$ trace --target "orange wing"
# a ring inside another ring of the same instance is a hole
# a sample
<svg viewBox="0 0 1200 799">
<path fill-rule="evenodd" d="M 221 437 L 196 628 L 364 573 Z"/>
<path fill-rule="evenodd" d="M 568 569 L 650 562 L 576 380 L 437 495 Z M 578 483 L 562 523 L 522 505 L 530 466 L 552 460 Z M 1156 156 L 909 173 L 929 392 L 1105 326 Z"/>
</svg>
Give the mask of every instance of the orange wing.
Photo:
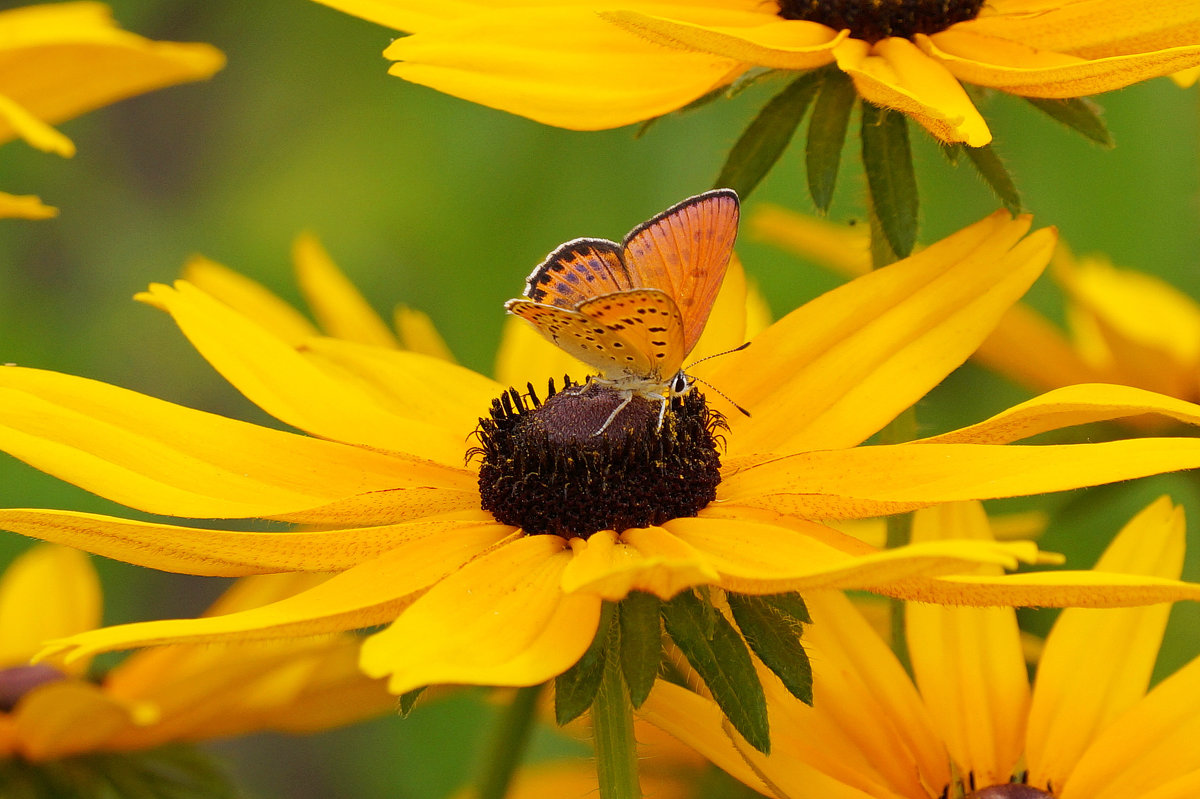
<svg viewBox="0 0 1200 799">
<path fill-rule="evenodd" d="M 739 201 L 736 193 L 729 189 L 718 189 L 695 196 L 681 202 L 632 230 L 625 238 L 622 258 L 636 287 L 659 289 L 673 299 L 682 318 L 683 358 L 693 349 L 703 330 L 724 277 L 731 256 L 739 222 Z"/>
<path fill-rule="evenodd" d="M 604 239 L 581 238 L 562 244 L 549 254 L 528 276 L 523 296 L 536 303 L 570 309 L 587 299 L 628 289 L 633 287 L 629 272 L 622 260 L 620 245 Z"/>
</svg>

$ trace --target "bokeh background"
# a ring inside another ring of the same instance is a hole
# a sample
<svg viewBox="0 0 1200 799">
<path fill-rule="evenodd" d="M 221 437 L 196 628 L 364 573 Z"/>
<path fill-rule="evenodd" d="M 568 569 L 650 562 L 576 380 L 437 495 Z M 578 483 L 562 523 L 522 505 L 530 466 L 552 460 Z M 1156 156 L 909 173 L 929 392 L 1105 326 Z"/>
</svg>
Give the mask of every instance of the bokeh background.
<svg viewBox="0 0 1200 799">
<path fill-rule="evenodd" d="M 150 282 L 175 279 L 186 257 L 198 252 L 241 271 L 299 303 L 288 252 L 297 233 L 312 230 L 382 314 L 401 301 L 430 314 L 463 364 L 490 372 L 507 298 L 520 294 L 526 274 L 556 243 L 582 235 L 618 238 L 633 225 L 688 195 L 710 188 L 726 152 L 774 86 L 749 90 L 734 100 L 662 120 L 638 139 L 633 128 L 591 134 L 552 129 L 390 78 L 380 54 L 394 33 L 305 0 L 208 1 L 113 0 L 114 14 L 125 28 L 155 39 L 211 42 L 228 54 L 228 67 L 209 82 L 172 88 L 106 108 L 61 126 L 79 148 L 69 161 L 13 143 L 0 150 L 0 183 L 6 191 L 37 194 L 63 212 L 55 221 L 0 220 L 0 360 L 83 375 L 237 418 L 276 424 L 230 388 L 190 349 L 165 315 L 130 299 Z M 1039 225 L 1055 224 L 1076 252 L 1107 252 L 1116 264 L 1152 272 L 1200 299 L 1200 89 L 1182 90 L 1164 78 L 1100 98 L 1118 147 L 1102 151 L 1011 96 L 983 98 L 997 143 Z M 310 738 L 262 735 L 213 747 L 254 797 L 446 797 L 471 778 L 491 713 L 484 693 L 467 692 L 419 707 L 408 719 L 389 718 Z M 1187 473 L 1003 506 L 1044 508 L 1053 516 L 1043 547 L 1067 553 L 1069 566 L 1088 568 L 1116 529 L 1151 498 L 1166 492 L 1188 508 L 1191 548 L 1186 577 L 1200 581 L 1200 477 Z M 108 623 L 197 613 L 221 590 L 224 581 L 160 574 L 103 561 Z M 922 241 L 930 242 L 994 210 L 997 204 L 966 163 L 952 169 L 925 135 L 914 131 L 922 205 Z M 932 433 L 982 418 L 1030 395 L 1016 385 L 968 364 L 918 407 L 921 431 Z M 836 285 L 839 280 L 772 247 L 743 239 L 738 252 L 777 315 Z M 0 456 L 0 502 L 7 506 L 64 508 L 114 513 L 127 511 Z M 747 214 L 765 200 L 807 212 L 801 148 L 794 146 L 745 205 Z M 1177 606 L 1158 668 L 1160 677 L 1200 652 L 1200 608 Z M 832 220 L 861 224 L 863 178 L 856 168 L 851 135 Z M 1029 299 L 1051 317 L 1062 317 L 1059 291 L 1044 278 Z M 580 755 L 583 749 L 540 731 L 532 756 Z M 29 545 L 17 535 L 0 534 L 0 562 Z M 1029 627 L 1043 630 L 1053 614 L 1028 613 Z"/>
</svg>

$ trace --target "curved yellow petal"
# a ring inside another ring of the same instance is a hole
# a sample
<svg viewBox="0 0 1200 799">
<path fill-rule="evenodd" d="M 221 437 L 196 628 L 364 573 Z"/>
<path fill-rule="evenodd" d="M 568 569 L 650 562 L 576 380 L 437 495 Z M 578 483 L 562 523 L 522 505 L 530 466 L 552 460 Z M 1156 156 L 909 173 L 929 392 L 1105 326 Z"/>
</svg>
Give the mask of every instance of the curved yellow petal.
<svg viewBox="0 0 1200 799">
<path fill-rule="evenodd" d="M 110 558 L 164 571 L 210 576 L 240 576 L 291 571 L 313 572 L 346 570 L 363 561 L 431 537 L 454 535 L 464 529 L 486 527 L 506 533 L 510 529 L 496 523 L 487 512 L 475 510 L 440 518 L 378 526 L 310 532 L 301 531 L 277 533 L 213 530 L 126 520 L 92 514 L 45 510 L 0 509 L 0 529 L 70 546 Z M 37 642 L 68 636 L 88 627 L 42 635 Z"/>
<path fill-rule="evenodd" d="M 39 656 L 46 657 L 62 654 L 70 661 L 100 652 L 163 644 L 247 641 L 289 636 L 305 636 L 360 628 L 391 621 L 411 602 L 414 595 L 504 539 L 509 528 L 479 526 L 464 528 L 453 533 L 412 541 L 397 549 L 358 564 L 305 591 L 261 607 L 223 615 L 193 619 L 153 621 L 107 627 L 51 642 Z"/>
<path fill-rule="evenodd" d="M 1039 4 L 1034 14 L 997 4 L 994 13 L 982 12 L 977 19 L 955 26 L 953 30 L 984 34 L 1027 44 L 1040 49 L 1072 54 L 1085 58 L 1099 58 L 1107 56 L 1159 50 L 1195 44 L 1200 34 L 1200 12 L 1191 0 L 1161 0 L 1153 5 L 1153 13 L 1147 13 L 1146 5 L 1128 0 L 1075 0 L 1068 2 Z"/>
<path fill-rule="evenodd" d="M 554 379 L 557 386 L 561 386 L 564 375 L 577 382 L 583 382 L 592 369 L 543 337 L 528 322 L 511 315 L 505 318 L 495 365 L 496 380 L 501 385 L 515 387 L 519 390 L 531 382 L 540 392 L 548 379 Z"/>
<path fill-rule="evenodd" d="M 58 216 L 59 212 L 57 208 L 43 204 L 38 196 L 30 195 L 15 195 L 8 193 L 0 192 L 0 218 L 46 219 Z"/>
<path fill-rule="evenodd" d="M 887 550 L 870 550 L 848 554 L 800 531 L 780 526 L 728 518 L 677 518 L 664 524 L 664 529 L 703 555 L 721 575 L 720 585 L 728 590 L 757 594 L 824 588 L 850 589 L 875 587 L 916 577 L 978 570 L 980 565 L 996 565 L 1012 569 L 1021 561 L 1033 562 L 1038 552 L 1031 542 L 998 543 L 967 541 L 933 541 Z"/>
<path fill-rule="evenodd" d="M 0 668 L 26 664 L 46 641 L 93 629 L 101 623 L 102 597 L 99 579 L 87 556 L 81 552 L 68 548 L 42 544 L 25 551 L 0 575 L 0 638 Z M 82 663 L 66 670 L 77 675 L 86 670 L 88 664 Z"/>
<path fill-rule="evenodd" d="M 388 73 L 482 105 L 519 114 L 543 123 L 578 130 L 595 130 L 622 126 L 674 111 L 729 81 L 745 68 L 725 57 L 670 49 L 635 35 L 602 18 L 591 7 L 554 6 L 537 8 L 507 8 L 458 18 L 397 40 L 383 53 L 395 62 Z"/>
<path fill-rule="evenodd" d="M 730 416 L 729 456 L 753 452 L 784 452 L 856 445 L 872 435 L 961 364 L 1044 268 L 1053 250 L 1055 234 L 1046 228 L 1021 239 L 1030 226 L 1028 217 L 1014 219 L 1002 211 L 968 227 L 910 257 L 830 291 L 784 317 L 754 339 L 747 351 L 716 360 L 706 377 L 749 408 L 751 419 Z"/>
<path fill-rule="evenodd" d="M 1078 383 L 1102 382 L 1112 376 L 1106 371 L 1098 368 L 1083 358 L 1079 352 L 1057 326 L 1025 304 L 1016 302 L 1001 318 L 993 331 L 981 344 L 972 357 L 977 362 L 1025 385 L 1041 391 Z"/>
<path fill-rule="evenodd" d="M 453 354 L 428 315 L 415 309 L 400 304 L 394 311 L 394 324 L 404 349 L 455 363 Z"/>
<path fill-rule="evenodd" d="M 435 24 L 477 12 L 484 7 L 481 3 L 468 0 L 446 0 L 435 4 L 408 2 L 399 2 L 395 0 L 316 0 L 322 4 L 346 13 L 399 31 L 412 32 L 419 31 Z"/>
<path fill-rule="evenodd" d="M 177 281 L 174 288 L 154 283 L 145 296 L 171 315 L 192 344 L 224 377 L 252 401 L 282 421 L 322 437 L 415 455 L 447 464 L 461 465 L 464 453 L 463 432 L 441 428 L 437 418 L 419 421 L 399 417 L 351 382 L 334 376 L 309 361 L 303 354 L 261 326 L 184 281 Z"/>
<path fill-rule="evenodd" d="M 744 344 L 747 340 L 747 318 L 748 290 L 745 272 L 740 260 L 735 252 L 731 257 L 725 276 L 704 329 L 689 357 L 689 363 L 695 363 L 711 356 L 717 356 Z M 685 365 L 689 372 L 705 375 L 705 367 L 699 364 L 694 370 Z"/>
<path fill-rule="evenodd" d="M 398 341 L 387 325 L 335 263 L 314 235 L 310 233 L 302 233 L 293 244 L 292 255 L 298 282 L 309 306 L 321 327 L 330 337 L 387 348 L 397 348 Z"/>
<path fill-rule="evenodd" d="M 1000 39 L 964 30 L 951 29 L 928 37 L 918 35 L 917 40 L 922 49 L 960 80 L 1024 96 L 1048 98 L 1080 97 L 1118 89 L 1148 79 L 1163 76 L 1200 64 L 1200 45 L 1194 44 L 1149 52 L 1088 59 L 1036 49 L 1024 43 Z"/>
<path fill-rule="evenodd" d="M 908 39 L 889 37 L 871 45 L 859 40 L 851 39 L 841 43 L 834 50 L 839 68 L 851 76 L 860 95 L 866 100 L 877 105 L 893 109 L 913 118 L 935 137 L 947 143 L 961 142 L 973 147 L 981 147 L 989 143 L 992 137 L 987 124 L 955 77 L 939 63 L 922 52 Z"/>
<path fill-rule="evenodd" d="M 23 697 L 15 713 L 15 730 L 22 756 L 33 761 L 50 760 L 99 749 L 121 730 L 133 724 L 136 709 L 111 698 L 98 686 L 79 680 L 64 680 L 42 686 Z"/>
<path fill-rule="evenodd" d="M 579 658 L 594 637 L 599 618 L 600 597 L 586 594 L 564 595 L 561 586 L 563 573 L 573 554 L 562 538 L 548 535 L 521 537 L 490 550 L 445 577 L 409 607 L 385 630 L 370 637 L 362 646 L 361 667 L 371 677 L 389 676 L 389 689 L 395 694 L 433 683 L 533 684 L 556 674 L 548 664 L 539 665 L 528 656 L 531 647 L 544 654 L 540 639 L 547 634 L 560 645 L 570 646 L 553 665 Z"/>
<path fill-rule="evenodd" d="M 944 434 L 920 440 L 921 442 L 1003 444 L 1031 437 L 1040 433 L 1076 425 L 1148 414 L 1154 414 L 1192 425 L 1200 425 L 1200 405 L 1128 386 L 1104 384 L 1081 384 L 1059 388 L 1008 409 L 982 422 Z"/>
<path fill-rule="evenodd" d="M 130 507 L 165 515 L 219 518 L 275 516 L 330 504 L 340 499 L 391 488 L 423 486 L 470 490 L 474 479 L 471 472 L 278 431 L 201 412 L 94 381 L 53 372 L 0 366 L 0 448 L 44 471 Z"/>
<path fill-rule="evenodd" d="M 1030 711 L 1026 757 L 1035 784 L 1063 785 L 1084 751 L 1101 732 L 1140 699 L 1146 691 L 1171 608 L 1168 603 L 1144 607 L 1113 610 L 1070 608 L 1062 612 L 1048 637 L 1037 672 Z M 1096 565 L 1095 571 L 1177 579 L 1182 571 L 1186 527 L 1182 511 L 1164 497 L 1147 507 L 1124 527 Z"/>
<path fill-rule="evenodd" d="M 192 256 L 185 265 L 183 272 L 184 279 L 226 304 L 244 316 L 253 319 L 260 325 L 294 346 L 298 345 L 319 333 L 315 325 L 294 308 L 259 283 L 233 270 L 202 256 Z"/>
<path fill-rule="evenodd" d="M 101 3 L 60 3 L 28 6 L 0 13 L 0 28 L 5 32 L 0 47 L 0 64 L 4 64 L 0 88 L 6 106 L 10 102 L 22 108 L 28 117 L 53 125 L 99 107 L 149 91 L 184 82 L 207 79 L 224 65 L 224 56 L 210 45 L 155 42 L 117 28 L 110 18 L 110 10 Z M 65 137 L 45 129 L 37 132 L 32 143 L 67 154 L 73 149 Z M 0 112 L 0 143 L 30 132 L 9 114 Z"/>
<path fill-rule="evenodd" d="M 599 531 L 586 540 L 574 539 L 570 541 L 574 556 L 563 572 L 562 588 L 567 594 L 581 592 L 596 594 L 609 601 L 618 601 L 634 590 L 641 590 L 666 599 L 691 586 L 718 582 L 719 574 L 702 554 L 660 528 L 651 528 L 625 530 L 619 537 L 611 531 Z"/>
<path fill-rule="evenodd" d="M 809 519 L 863 518 L 905 511 L 942 502 L 1039 494 L 1200 467 L 1200 439 L 1145 438 L 1092 444 L 1031 446 L 1009 445 L 915 443 L 804 453 L 780 458 L 744 469 L 726 479 L 719 489 L 727 501 Z"/>
<path fill-rule="evenodd" d="M 767 242 L 843 276 L 853 278 L 869 273 L 872 268 L 869 247 L 869 233 L 861 226 L 851 227 L 768 203 L 758 203 L 746 220 L 745 226 L 751 240 Z"/>
</svg>

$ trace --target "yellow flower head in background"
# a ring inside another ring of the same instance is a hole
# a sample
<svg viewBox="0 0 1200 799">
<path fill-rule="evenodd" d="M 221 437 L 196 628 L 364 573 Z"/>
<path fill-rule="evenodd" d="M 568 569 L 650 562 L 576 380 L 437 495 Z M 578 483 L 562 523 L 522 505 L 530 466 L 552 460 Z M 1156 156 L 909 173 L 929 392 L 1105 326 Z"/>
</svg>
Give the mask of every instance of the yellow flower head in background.
<svg viewBox="0 0 1200 799">
<path fill-rule="evenodd" d="M 642 716 L 686 742 L 744 783 L 779 799 L 943 799 L 947 797 L 1038 799 L 1188 799 L 1200 792 L 1200 750 L 1194 743 L 1200 712 L 1200 657 L 1147 692 L 1171 605 L 1119 609 L 1069 608 L 1062 612 L 1049 635 L 1030 687 L 1015 612 L 1007 608 L 949 608 L 909 603 L 905 620 L 915 684 L 890 650 L 841 593 L 817 591 L 805 597 L 814 622 L 804 635 L 814 670 L 814 705 L 799 704 L 776 684 L 766 685 L 775 746 L 769 758 L 750 748 L 721 720 L 712 701 L 676 684 L 662 684 L 643 707 Z M 1052 582 L 1090 589 L 1098 596 L 1140 582 L 1165 587 L 1175 582 L 1182 570 L 1185 535 L 1184 513 L 1164 496 L 1127 523 L 1092 571 L 995 576 L 996 581 L 1022 580 L 1033 596 Z M 950 506 L 917 512 L 913 537 L 988 537 L 987 520 L 979 506 Z"/>
<path fill-rule="evenodd" d="M 357 721 L 392 709 L 395 701 L 380 682 L 366 677 L 357 669 L 358 641 L 354 636 L 292 639 L 233 646 L 171 647 L 136 653 L 94 680 L 88 678 L 89 660 L 29 662 L 47 640 L 86 632 L 100 625 L 102 596 L 99 582 L 87 556 L 76 550 L 42 543 L 18 557 L 0 578 L 0 776 L 11 759 L 39 763 L 89 753 L 151 750 L 169 743 L 197 741 L 267 730 L 311 732 Z M 292 574 L 249 578 L 235 583 L 208 611 L 213 614 L 232 613 L 275 601 L 320 583 L 317 575 Z"/>
<path fill-rule="evenodd" d="M 577 662 L 595 636 L 603 603 L 640 591 L 666 599 L 697 585 L 750 594 L 851 587 L 928 601 L 1005 602 L 1004 590 L 973 593 L 971 580 L 942 577 L 1039 557 L 1030 542 L 934 541 L 880 551 L 819 521 L 871 517 L 949 501 L 1047 492 L 1200 466 L 1200 440 L 1160 438 L 1077 445 L 1008 446 L 1025 436 L 1085 421 L 1151 412 L 1198 424 L 1200 407 L 1134 389 L 1103 387 L 1071 397 L 1069 408 L 1049 394 L 979 424 L 934 438 L 890 446 L 861 445 L 963 361 L 1042 270 L 1054 247 L 1054 231 L 1027 232 L 1031 221 L 997 213 L 907 259 L 826 294 L 757 333 L 749 350 L 694 366 L 694 374 L 735 394 L 754 416 L 729 415 L 715 500 L 695 513 L 650 526 L 573 536 L 529 535 L 480 509 L 478 462 L 466 460 L 473 429 L 509 386 L 429 354 L 402 350 L 310 238 L 298 246 L 301 282 L 332 338 L 260 287 L 202 261 L 192 265 L 193 280 L 154 286 L 140 298 L 170 314 L 197 350 L 252 402 L 308 435 L 280 431 L 196 411 L 94 381 L 17 366 L 0 368 L 0 448 L 31 464 L 119 503 L 151 513 L 194 518 L 263 518 L 305 524 L 308 530 L 268 533 L 187 527 L 55 510 L 1 510 L 0 527 L 153 568 L 196 574 L 236 576 L 277 572 L 334 572 L 330 580 L 261 608 L 197 619 L 134 623 L 66 637 L 51 649 L 74 656 L 143 645 L 310 635 L 386 624 L 363 645 L 362 667 L 399 693 L 433 683 L 533 685 L 554 677 Z M 744 277 L 734 263 L 694 356 L 731 349 L 748 337 Z M 502 348 L 500 373 L 518 385 L 562 373 L 565 354 L 527 329 Z M 421 318 L 405 315 L 405 336 L 438 347 Z M 1043 598 L 1052 605 L 1070 601 L 1069 592 Z M 1115 591 L 1106 601 L 1124 603 L 1130 596 Z"/>
<path fill-rule="evenodd" d="M 871 103 L 905 113 L 939 139 L 979 147 L 991 142 L 991 132 L 962 83 L 1034 98 L 1075 98 L 1108 91 L 1200 64 L 1200 7 L 1188 0 L 1147 4 L 1130 0 L 1002 0 L 847 2 L 832 0 L 666 0 L 658 2 L 522 2 L 518 0 L 481 0 L 434 4 L 404 0 L 318 0 L 328 5 L 409 34 L 385 49 L 392 74 L 468 100 L 561 127 L 588 130 L 618 127 L 676 110 L 759 69 L 808 70 L 832 64 L 852 78 L 858 94 Z"/>
<path fill-rule="evenodd" d="M 102 3 L 72 2 L 21 7 L 0 12 L 0 144 L 19 138 L 35 148 L 70 158 L 76 146 L 52 126 L 94 109 L 159 88 L 210 77 L 224 65 L 224 55 L 210 45 L 155 42 L 117 28 L 111 17 L 110 9 Z M 41 204 L 37 197 L 0 193 L 0 217 L 44 218 L 56 215 L 57 210 Z"/>
</svg>

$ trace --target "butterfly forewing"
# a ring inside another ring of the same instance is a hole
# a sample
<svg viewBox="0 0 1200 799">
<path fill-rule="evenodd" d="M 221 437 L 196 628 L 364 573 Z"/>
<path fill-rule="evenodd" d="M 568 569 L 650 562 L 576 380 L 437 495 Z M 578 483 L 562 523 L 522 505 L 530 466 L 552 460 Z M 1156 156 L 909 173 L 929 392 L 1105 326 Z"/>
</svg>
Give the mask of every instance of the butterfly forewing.
<svg viewBox="0 0 1200 799">
<path fill-rule="evenodd" d="M 565 243 L 554 250 L 534 269 L 526 280 L 525 297 L 533 302 L 570 309 L 586 299 L 632 288 L 631 278 L 621 257 L 619 245 L 608 240 L 582 238 Z"/>
<path fill-rule="evenodd" d="M 634 229 L 625 239 L 623 259 L 635 287 L 659 289 L 672 298 L 682 319 L 681 361 L 694 347 L 702 332 L 724 277 L 733 248 L 739 220 L 739 203 L 736 193 L 728 189 L 718 189 L 685 200 Z"/>
</svg>

